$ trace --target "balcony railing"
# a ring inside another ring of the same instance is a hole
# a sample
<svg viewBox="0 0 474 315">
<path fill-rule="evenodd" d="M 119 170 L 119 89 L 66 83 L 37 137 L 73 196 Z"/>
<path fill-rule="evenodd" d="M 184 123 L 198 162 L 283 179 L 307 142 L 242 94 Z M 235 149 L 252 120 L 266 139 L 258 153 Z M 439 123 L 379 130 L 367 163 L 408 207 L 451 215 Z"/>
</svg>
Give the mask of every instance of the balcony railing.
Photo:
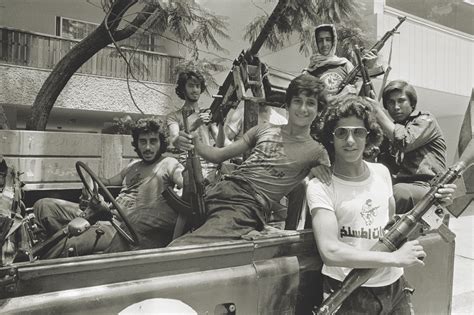
<svg viewBox="0 0 474 315">
<path fill-rule="evenodd" d="M 46 69 L 52 69 L 56 63 L 64 57 L 78 41 L 13 29 L 0 27 L 1 34 L 0 39 L 1 50 L 0 51 L 0 62 L 23 66 Z M 175 83 L 174 67 L 184 58 L 159 53 L 140 50 L 133 51 L 132 49 L 123 48 L 123 52 L 128 57 L 133 56 L 131 63 L 134 77 L 140 80 L 164 83 Z M 114 47 L 108 46 L 97 53 L 78 70 L 79 73 L 121 78 L 127 78 L 127 65 Z"/>
</svg>

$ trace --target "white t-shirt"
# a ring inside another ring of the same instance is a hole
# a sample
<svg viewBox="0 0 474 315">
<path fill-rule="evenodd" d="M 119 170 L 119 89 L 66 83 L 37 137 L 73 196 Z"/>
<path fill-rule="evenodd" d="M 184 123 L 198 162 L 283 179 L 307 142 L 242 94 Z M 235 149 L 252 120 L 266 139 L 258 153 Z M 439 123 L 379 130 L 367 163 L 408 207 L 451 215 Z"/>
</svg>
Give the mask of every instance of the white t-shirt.
<svg viewBox="0 0 474 315">
<path fill-rule="evenodd" d="M 381 164 L 365 162 L 369 168 L 370 174 L 369 178 L 360 182 L 352 182 L 343 180 L 333 175 L 331 185 L 327 186 L 315 178 L 310 181 L 307 187 L 307 197 L 308 205 L 311 211 L 320 208 L 335 212 L 338 224 L 339 233 L 338 237 L 340 241 L 356 248 L 367 250 L 373 246 L 383 234 L 383 230 L 389 219 L 389 199 L 393 194 L 390 174 L 387 168 Z M 378 268 L 380 269 L 362 286 L 371 287 L 377 287 L 389 285 L 396 281 L 403 273 L 403 268 L 391 267 Z M 342 282 L 352 268 L 329 266 L 324 265 L 322 270 L 323 274 Z"/>
</svg>

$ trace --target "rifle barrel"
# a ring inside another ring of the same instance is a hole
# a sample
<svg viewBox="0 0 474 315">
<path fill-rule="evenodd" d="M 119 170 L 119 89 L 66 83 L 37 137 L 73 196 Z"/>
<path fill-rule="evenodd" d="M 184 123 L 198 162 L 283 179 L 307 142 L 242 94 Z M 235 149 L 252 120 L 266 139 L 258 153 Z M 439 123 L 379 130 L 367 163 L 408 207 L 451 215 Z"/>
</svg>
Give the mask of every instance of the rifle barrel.
<svg viewBox="0 0 474 315">
<path fill-rule="evenodd" d="M 386 32 L 382 38 L 376 43 L 374 44 L 370 50 L 377 50 L 377 52 L 381 50 L 387 40 L 393 35 L 394 35 L 403 22 L 406 20 L 406 16 L 402 16 L 404 17 L 398 17 L 399 23 L 391 30 Z"/>
<path fill-rule="evenodd" d="M 251 56 L 256 55 L 263 45 L 263 44 L 285 8 L 287 7 L 288 0 L 280 0 L 269 17 L 256 39 L 253 43 L 248 51 L 247 50 L 246 56 Z"/>
<path fill-rule="evenodd" d="M 289 0 L 279 0 L 278 3 L 271 14 L 257 37 L 248 50 L 242 55 L 242 54 L 233 62 L 233 66 L 238 66 L 242 61 L 242 59 L 249 60 L 258 53 L 272 29 L 287 6 Z M 223 99 L 229 89 L 230 89 L 233 82 L 233 74 L 231 69 L 226 77 L 222 85 L 219 87 L 217 97 L 215 97 L 210 107 L 211 111 L 211 122 L 221 123 L 231 108 L 222 109 L 222 116 L 219 112 L 222 105 Z"/>
<path fill-rule="evenodd" d="M 370 48 L 370 50 L 374 50 L 375 49 L 378 53 L 383 47 L 386 41 L 395 33 L 402 23 L 406 20 L 406 16 L 402 17 L 398 17 L 399 21 L 399 23 L 391 30 L 386 32 L 382 38 Z M 345 87 L 346 86 L 355 80 L 357 74 L 360 70 L 360 65 L 356 65 L 349 73 L 344 79 L 341 83 L 338 90 L 336 94 L 339 94 Z"/>
</svg>

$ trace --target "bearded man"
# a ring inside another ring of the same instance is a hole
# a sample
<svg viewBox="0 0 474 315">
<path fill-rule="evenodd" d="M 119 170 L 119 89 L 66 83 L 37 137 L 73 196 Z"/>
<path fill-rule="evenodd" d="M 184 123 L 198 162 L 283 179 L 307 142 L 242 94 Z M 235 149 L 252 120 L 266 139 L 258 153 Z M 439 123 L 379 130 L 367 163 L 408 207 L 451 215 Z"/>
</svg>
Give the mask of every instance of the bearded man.
<svg viewBox="0 0 474 315">
<path fill-rule="evenodd" d="M 132 130 L 132 144 L 141 159 L 133 161 L 118 174 L 110 178 L 98 178 L 107 186 L 123 186 L 116 200 L 123 209 L 137 235 L 140 249 L 164 247 L 171 241 L 175 224 L 177 219 L 177 214 L 168 205 L 161 194 L 167 187 L 182 186 L 182 173 L 183 167 L 175 158 L 162 156 L 167 148 L 166 137 L 160 125 L 154 120 L 150 118 L 138 120 Z M 108 221 L 99 221 L 79 236 L 69 238 L 55 246 L 44 256 L 49 258 L 67 256 L 71 248 L 74 255 L 85 255 L 100 251 L 116 252 L 131 249 Z M 83 211 L 79 208 L 79 204 L 63 200 L 50 198 L 45 198 L 36 202 L 33 207 L 35 216 L 39 227 L 47 239 L 61 229 L 73 219 L 82 215 Z"/>
</svg>

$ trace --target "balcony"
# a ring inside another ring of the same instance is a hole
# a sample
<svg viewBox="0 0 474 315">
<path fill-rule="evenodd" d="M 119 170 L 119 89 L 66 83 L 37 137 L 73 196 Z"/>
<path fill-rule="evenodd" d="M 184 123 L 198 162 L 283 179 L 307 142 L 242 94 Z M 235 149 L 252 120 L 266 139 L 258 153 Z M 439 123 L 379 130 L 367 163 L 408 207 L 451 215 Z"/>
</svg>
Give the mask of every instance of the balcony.
<svg viewBox="0 0 474 315">
<path fill-rule="evenodd" d="M 46 69 L 52 69 L 56 63 L 64 57 L 74 45 L 78 43 L 77 40 L 66 39 L 55 36 L 46 35 L 3 27 L 0 27 L 1 34 L 0 39 L 1 50 L 0 51 L 0 62 L 10 64 L 35 68 Z M 184 58 L 153 52 L 123 48 L 123 52 L 129 58 L 132 54 L 133 74 L 136 79 L 143 81 L 149 81 L 163 83 L 175 83 L 174 67 Z M 79 73 L 118 78 L 127 78 L 127 65 L 114 47 L 108 46 L 97 53 L 78 70 Z"/>
</svg>

